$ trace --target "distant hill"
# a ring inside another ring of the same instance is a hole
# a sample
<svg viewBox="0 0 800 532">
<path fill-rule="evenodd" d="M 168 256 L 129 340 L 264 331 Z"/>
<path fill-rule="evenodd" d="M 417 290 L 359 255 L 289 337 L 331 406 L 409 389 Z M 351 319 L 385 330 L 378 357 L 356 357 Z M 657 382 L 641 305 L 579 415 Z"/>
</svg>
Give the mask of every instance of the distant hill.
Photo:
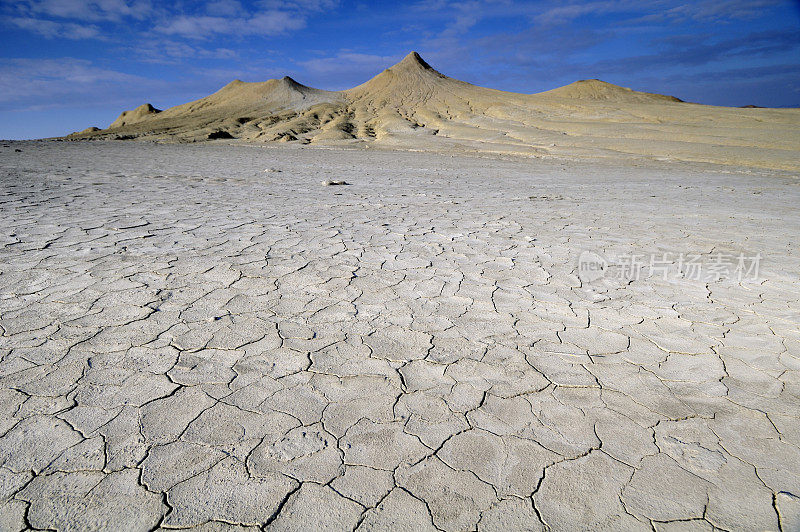
<svg viewBox="0 0 800 532">
<path fill-rule="evenodd" d="M 90 128 L 65 137 L 70 140 L 117 139 L 147 139 L 182 142 L 196 142 L 216 139 L 309 144 L 342 144 L 409 149 L 475 151 L 543 156 L 636 157 L 699 161 L 790 169 L 800 169 L 800 109 L 727 108 L 686 103 L 675 97 L 632 90 L 595 79 L 583 80 L 539 94 L 511 93 L 478 86 L 443 75 L 413 51 L 402 60 L 361 85 L 341 92 L 310 88 L 288 77 L 251 83 L 235 80 L 208 97 L 160 111 L 148 103 L 123 113 L 106 129 Z"/>
<path fill-rule="evenodd" d="M 637 91 L 595 79 L 577 81 L 569 85 L 548 91 L 540 94 L 560 97 L 577 99 L 600 100 L 631 103 L 680 102 L 684 101 L 676 97 Z"/>
</svg>

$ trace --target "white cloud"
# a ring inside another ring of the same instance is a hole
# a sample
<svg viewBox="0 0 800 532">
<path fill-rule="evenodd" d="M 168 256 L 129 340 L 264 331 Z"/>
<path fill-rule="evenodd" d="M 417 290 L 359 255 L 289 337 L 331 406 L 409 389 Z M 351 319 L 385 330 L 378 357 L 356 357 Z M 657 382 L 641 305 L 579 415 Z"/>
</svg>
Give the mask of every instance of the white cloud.
<svg viewBox="0 0 800 532">
<path fill-rule="evenodd" d="M 316 74 L 326 74 L 345 71 L 346 70 L 361 72 L 373 71 L 375 75 L 382 70 L 398 62 L 403 57 L 399 56 L 385 56 L 369 54 L 346 52 L 340 52 L 335 56 L 311 59 L 298 63 L 310 72 Z"/>
<path fill-rule="evenodd" d="M 570 22 L 575 19 L 588 14 L 606 14 L 622 12 L 630 10 L 636 6 L 641 7 L 642 4 L 632 4 L 626 1 L 621 2 L 617 1 L 601 1 L 595 2 L 563 4 L 559 3 L 552 7 L 542 10 L 535 18 L 538 23 L 547 25 L 562 24 Z"/>
<path fill-rule="evenodd" d="M 749 19 L 760 14 L 763 10 L 776 4 L 776 0 L 703 0 L 692 3 L 678 5 L 667 10 L 666 15 L 670 18 L 678 20 L 692 19 L 698 21 L 713 21 L 727 19 Z"/>
<path fill-rule="evenodd" d="M 144 19 L 152 13 L 153 7 L 149 0 L 93 0 L 89 1 L 83 0 L 26 0 L 28 1 L 10 3 L 13 9 L 22 14 L 86 21 L 96 21 L 109 20 L 118 21 L 125 18 Z"/>
<path fill-rule="evenodd" d="M 339 0 L 263 0 L 258 3 L 263 8 L 269 10 L 279 9 L 284 10 L 321 11 L 332 9 L 339 5 Z"/>
<path fill-rule="evenodd" d="M 147 80 L 141 77 L 95 66 L 90 61 L 72 58 L 50 59 L 0 59 L 0 108 L 10 108 L 19 103 L 30 109 L 53 107 L 83 101 L 88 101 L 100 87 L 112 85 L 122 87 L 134 84 L 138 85 Z"/>
<path fill-rule="evenodd" d="M 282 11 L 268 11 L 248 17 L 224 17 L 203 15 L 199 16 L 180 16 L 169 22 L 156 27 L 156 31 L 170 35 L 177 35 L 197 39 L 204 39 L 216 34 L 227 34 L 233 36 L 262 35 L 277 35 L 303 28 L 306 23 L 305 17 Z"/>
<path fill-rule="evenodd" d="M 735 19 L 746 19 L 756 16 L 764 10 L 777 4 L 781 0 L 699 0 L 692 2 L 685 2 L 673 0 L 654 0 L 643 3 L 636 0 L 601 0 L 589 2 L 554 2 L 544 5 L 535 17 L 536 22 L 546 25 L 566 24 L 584 15 L 601 15 L 627 13 L 634 17 L 626 22 L 649 22 L 660 21 L 679 22 L 691 19 L 700 22 L 708 22 Z"/>
<path fill-rule="evenodd" d="M 9 25 L 50 38 L 67 38 L 71 39 L 96 38 L 103 34 L 111 40 L 121 33 L 136 31 L 142 36 L 155 33 L 192 39 L 205 39 L 220 35 L 229 36 L 233 39 L 244 36 L 271 36 L 282 35 L 305 27 L 309 15 L 337 6 L 339 0 L 270 0 L 259 2 L 247 8 L 238 0 L 216 0 L 183 4 L 163 3 L 155 7 L 151 0 L 26 0 L 19 1 L 0 0 L 0 24 Z"/>
<path fill-rule="evenodd" d="M 205 4 L 205 12 L 213 16 L 233 16 L 238 15 L 244 12 L 241 3 L 236 0 L 214 0 Z"/>
<path fill-rule="evenodd" d="M 365 82 L 402 59 L 405 53 L 394 55 L 381 55 L 355 52 L 347 49 L 342 49 L 336 55 L 309 59 L 297 63 L 302 70 L 298 74 L 298 80 L 316 87 L 334 90 L 348 89 Z"/>
<path fill-rule="evenodd" d="M 167 64 L 180 63 L 187 59 L 214 59 L 233 60 L 239 57 L 239 52 L 228 48 L 205 48 L 191 45 L 185 42 L 169 39 L 156 39 L 130 48 L 132 56 L 146 63 Z"/>
<path fill-rule="evenodd" d="M 58 22 L 33 18 L 17 17 L 7 18 L 7 22 L 18 28 L 33 32 L 47 38 L 64 38 L 78 40 L 78 39 L 101 38 L 100 29 L 94 25 L 80 24 L 68 22 Z"/>
</svg>

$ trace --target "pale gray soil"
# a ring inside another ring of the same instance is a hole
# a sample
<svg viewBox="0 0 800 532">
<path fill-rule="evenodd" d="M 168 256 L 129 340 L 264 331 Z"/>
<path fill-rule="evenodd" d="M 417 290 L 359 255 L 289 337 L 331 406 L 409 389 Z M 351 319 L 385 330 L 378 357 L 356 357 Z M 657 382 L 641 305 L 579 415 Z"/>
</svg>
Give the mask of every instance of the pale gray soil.
<svg viewBox="0 0 800 532">
<path fill-rule="evenodd" d="M 684 165 L 618 166 L 571 162 L 454 157 L 431 154 L 237 146 L 36 142 L 0 149 L 0 529 L 121 530 L 198 527 L 213 531 L 242 525 L 272 529 L 615 530 L 796 530 L 800 523 L 800 185 L 791 176 Z M 577 276 L 582 251 L 613 257 L 669 255 L 668 274 L 593 280 Z M 676 258 L 682 252 L 710 265 L 715 254 L 761 256 L 758 273 L 739 280 L 732 270 L 710 278 L 693 277 Z M 346 181 L 349 186 L 323 186 L 324 181 Z"/>
</svg>

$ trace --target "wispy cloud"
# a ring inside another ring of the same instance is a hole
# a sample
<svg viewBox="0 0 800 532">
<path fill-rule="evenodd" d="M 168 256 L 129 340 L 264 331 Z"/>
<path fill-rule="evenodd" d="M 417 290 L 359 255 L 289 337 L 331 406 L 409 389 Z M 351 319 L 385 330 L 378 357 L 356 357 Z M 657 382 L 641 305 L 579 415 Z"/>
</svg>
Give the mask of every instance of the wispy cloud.
<svg viewBox="0 0 800 532">
<path fill-rule="evenodd" d="M 159 64 L 180 64 L 188 60 L 207 59 L 234 61 L 239 59 L 240 55 L 239 51 L 230 48 L 198 46 L 174 39 L 165 38 L 163 39 L 153 40 L 130 47 L 129 52 L 131 57 L 146 63 Z"/>
<path fill-rule="evenodd" d="M 90 61 L 72 58 L 58 59 L 0 59 L 0 109 L 19 108 L 39 109 L 60 106 L 66 103 L 74 104 L 76 100 L 86 100 L 86 94 L 96 94 L 99 88 L 107 88 L 111 86 L 118 88 L 149 81 L 144 78 L 118 71 L 95 66 Z"/>
<path fill-rule="evenodd" d="M 302 28 L 306 25 L 306 18 L 299 14 L 283 11 L 266 11 L 252 16 L 238 17 L 226 17 L 202 15 L 198 16 L 181 16 L 156 27 L 156 31 L 170 35 L 177 35 L 194 39 L 204 39 L 216 34 L 230 35 L 234 38 L 241 36 L 256 35 L 278 35 Z"/>
<path fill-rule="evenodd" d="M 703 0 L 695 2 L 684 3 L 668 8 L 663 11 L 664 18 L 673 21 L 683 21 L 689 19 L 702 22 L 717 21 L 728 19 L 748 20 L 761 14 L 763 10 L 781 3 L 777 0 Z"/>
<path fill-rule="evenodd" d="M 309 59 L 298 63 L 311 77 L 330 84 L 325 87 L 331 89 L 343 89 L 366 81 L 391 65 L 402 59 L 402 55 L 384 55 L 361 53 L 341 49 L 336 55 Z"/>
<path fill-rule="evenodd" d="M 118 21 L 125 18 L 144 19 L 151 15 L 153 11 L 153 4 L 148 0 L 96 0 L 92 1 L 80 0 L 25 0 L 17 2 L 2 2 L 8 7 L 19 13 L 23 14 L 84 21 Z"/>
<path fill-rule="evenodd" d="M 86 39 L 96 39 L 102 36 L 100 28 L 92 24 L 80 24 L 69 22 L 58 22 L 40 19 L 23 17 L 12 17 L 6 20 L 11 25 L 21 29 L 29 31 L 49 39 L 58 38 L 62 38 L 75 40 Z"/>
<path fill-rule="evenodd" d="M 263 9 L 281 9 L 285 10 L 312 11 L 321 11 L 333 9 L 340 4 L 339 0 L 261 0 L 257 2 Z"/>
<path fill-rule="evenodd" d="M 600 15 L 616 14 L 627 11 L 630 12 L 635 10 L 636 4 L 624 1 L 601 1 L 599 2 L 589 2 L 560 4 L 552 6 L 542 10 L 535 18 L 536 22 L 542 25 L 553 25 L 566 24 L 581 16 L 602 14 Z"/>
<path fill-rule="evenodd" d="M 5 24 L 47 37 L 75 39 L 96 38 L 103 34 L 110 38 L 121 30 L 130 30 L 122 25 L 128 22 L 141 22 L 140 33 L 156 33 L 200 40 L 223 35 L 234 39 L 256 35 L 261 36 L 283 35 L 305 27 L 309 16 L 338 5 L 336 0 L 259 1 L 245 5 L 238 0 L 215 0 L 191 3 L 154 3 L 150 0 L 28 0 L 18 1 L 0 0 L 0 14 L 5 13 Z"/>
<path fill-rule="evenodd" d="M 216 16 L 238 16 L 246 12 L 245 11 L 241 3 L 236 0 L 212 0 L 205 5 L 205 10 L 209 15 Z"/>
<path fill-rule="evenodd" d="M 585 16 L 603 16 L 614 15 L 620 18 L 617 23 L 648 22 L 660 22 L 673 23 L 691 20 L 700 22 L 721 21 L 728 19 L 747 19 L 756 16 L 765 9 L 780 4 L 781 0 L 699 0 L 692 2 L 676 2 L 672 0 L 653 0 L 647 3 L 631 0 L 604 0 L 583 2 L 573 1 L 567 2 L 548 2 L 543 5 L 534 19 L 541 25 L 563 25 Z"/>
<path fill-rule="evenodd" d="M 689 36 L 674 36 L 663 41 L 665 46 L 659 47 L 651 53 L 595 62 L 594 65 L 597 70 L 607 72 L 633 72 L 657 69 L 667 66 L 672 67 L 681 67 L 702 66 L 727 60 L 746 58 L 750 59 L 768 56 L 778 53 L 800 50 L 800 39 L 794 30 L 770 30 L 772 31 L 754 32 L 739 37 L 713 42 L 709 37 Z"/>
<path fill-rule="evenodd" d="M 400 59 L 402 56 L 387 56 L 343 51 L 333 56 L 321 58 L 316 58 L 298 63 L 303 66 L 309 71 L 315 73 L 323 73 L 340 72 L 344 69 L 365 70 L 379 71 L 384 69 Z"/>
</svg>

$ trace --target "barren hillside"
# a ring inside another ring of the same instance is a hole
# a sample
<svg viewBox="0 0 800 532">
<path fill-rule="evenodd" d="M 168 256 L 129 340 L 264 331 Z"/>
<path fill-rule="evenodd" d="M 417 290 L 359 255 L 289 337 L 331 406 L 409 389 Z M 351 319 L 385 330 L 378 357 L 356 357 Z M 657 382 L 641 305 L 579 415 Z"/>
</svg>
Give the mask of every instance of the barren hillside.
<svg viewBox="0 0 800 532">
<path fill-rule="evenodd" d="M 797 157 L 800 146 L 800 109 L 727 108 L 686 103 L 675 97 L 641 92 L 597 80 L 584 80 L 538 94 L 518 94 L 481 87 L 444 76 L 414 52 L 362 85 L 341 92 L 309 88 L 288 77 L 253 84 L 235 80 L 208 97 L 159 112 L 148 103 L 122 114 L 108 129 L 87 129 L 66 138 L 73 139 L 151 139 L 184 142 L 224 139 L 269 142 L 277 141 L 322 144 L 342 144 L 440 151 L 476 151 L 540 156 L 649 158 L 706 162 L 795 170 L 800 168 Z"/>
</svg>

